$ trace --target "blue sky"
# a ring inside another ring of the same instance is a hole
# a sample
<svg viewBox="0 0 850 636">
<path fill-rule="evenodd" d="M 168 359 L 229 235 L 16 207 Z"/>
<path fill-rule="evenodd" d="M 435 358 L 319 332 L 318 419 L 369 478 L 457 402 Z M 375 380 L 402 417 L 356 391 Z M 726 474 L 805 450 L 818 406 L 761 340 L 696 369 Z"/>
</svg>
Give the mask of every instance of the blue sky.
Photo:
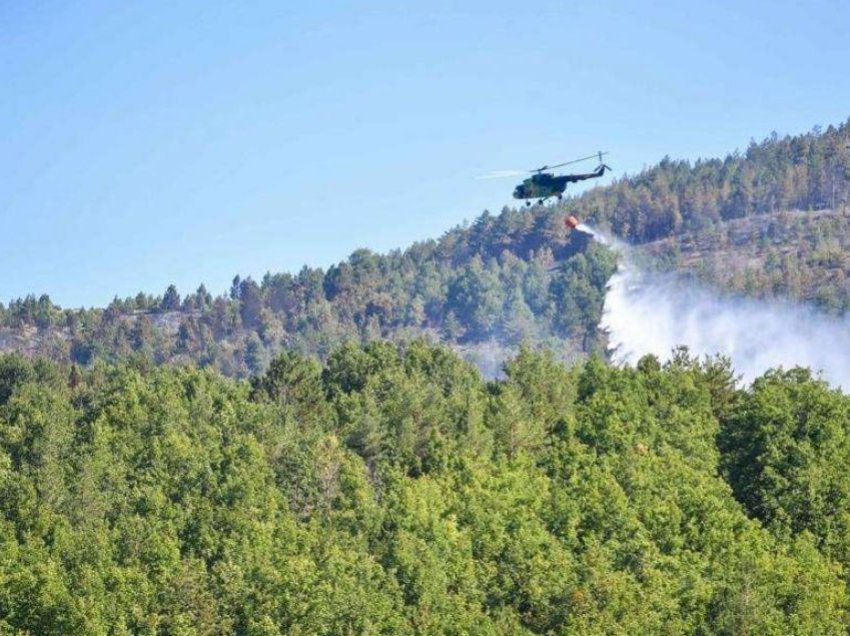
<svg viewBox="0 0 850 636">
<path fill-rule="evenodd" d="M 0 301 L 44 291 L 63 306 L 99 305 L 140 291 L 160 293 L 173 281 L 184 294 L 203 282 L 214 292 L 226 290 L 234 274 L 259 278 L 267 271 L 297 271 L 304 264 L 327 267 L 361 246 L 383 251 L 439 235 L 452 226 L 510 202 L 512 180 L 475 180 L 490 170 L 533 168 L 606 149 L 617 174 L 636 171 L 666 155 L 690 159 L 723 155 L 771 132 L 798 133 L 850 117 L 850 3 L 843 0 L 748 2 L 385 2 L 83 2 L 0 2 Z"/>
</svg>

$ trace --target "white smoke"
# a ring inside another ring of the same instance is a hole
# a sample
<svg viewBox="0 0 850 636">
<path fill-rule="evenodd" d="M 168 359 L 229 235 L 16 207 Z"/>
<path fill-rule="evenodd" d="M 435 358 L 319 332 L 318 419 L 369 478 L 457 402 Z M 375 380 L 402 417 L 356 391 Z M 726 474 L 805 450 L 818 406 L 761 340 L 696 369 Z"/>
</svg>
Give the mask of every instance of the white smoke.
<svg viewBox="0 0 850 636">
<path fill-rule="evenodd" d="M 734 369 L 748 383 L 770 368 L 801 366 L 809 367 L 832 384 L 850 390 L 850 321 L 830 317 L 803 306 L 780 302 L 727 297 L 679 276 L 654 274 L 643 271 L 630 261 L 628 248 L 621 248 L 622 263 L 609 283 L 600 327 L 608 334 L 612 360 L 619 364 L 633 364 L 644 354 L 653 354 L 663 361 L 669 359 L 674 348 L 683 344 L 695 355 L 724 355 L 731 359 Z"/>
</svg>

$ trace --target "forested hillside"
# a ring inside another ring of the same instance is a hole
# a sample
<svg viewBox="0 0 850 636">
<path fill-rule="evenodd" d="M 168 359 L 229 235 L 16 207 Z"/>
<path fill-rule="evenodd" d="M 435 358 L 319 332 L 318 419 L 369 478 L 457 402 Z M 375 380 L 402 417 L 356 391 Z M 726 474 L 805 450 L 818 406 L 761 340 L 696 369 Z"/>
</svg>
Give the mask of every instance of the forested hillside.
<svg viewBox="0 0 850 636">
<path fill-rule="evenodd" d="M 658 266 L 686 270 L 715 285 L 754 296 L 784 296 L 804 300 L 840 314 L 850 307 L 846 278 L 850 270 L 845 254 L 850 238 L 846 216 L 850 195 L 850 125 L 846 124 L 793 137 L 773 136 L 725 158 L 694 162 L 665 159 L 640 173 L 591 190 L 551 208 L 505 209 L 496 217 L 486 212 L 469 225 L 451 230 L 442 237 L 380 256 L 364 248 L 327 270 L 306 267 L 297 273 L 266 274 L 260 281 L 235 277 L 229 293 L 214 297 L 204 285 L 184 296 L 171 285 L 161 296 L 146 294 L 114 301 L 104 309 L 74 310 L 57 308 L 47 295 L 25 297 L 0 308 L 0 348 L 86 366 L 97 360 L 116 362 L 141 357 L 159 363 L 192 361 L 240 378 L 263 370 L 278 351 L 293 350 L 325 358 L 337 343 L 389 339 L 400 342 L 422 337 L 448 344 L 490 372 L 523 341 L 550 348 L 567 361 L 604 348 L 604 335 L 597 330 L 607 280 L 616 268 L 615 256 L 580 232 L 566 233 L 564 215 L 573 213 L 632 243 L 644 244 Z"/>
<path fill-rule="evenodd" d="M 610 368 L 595 359 L 570 369 L 527 349 L 507 365 L 505 380 L 485 383 L 476 369 L 447 350 L 416 342 L 400 350 L 388 343 L 336 348 L 324 364 L 287 353 L 249 383 L 225 378 L 213 370 L 96 363 L 89 371 L 10 356 L 0 358 L 0 629 L 9 634 L 710 634 L 842 634 L 850 627 L 847 569 L 850 563 L 849 399 L 800 370 L 767 374 L 747 390 L 737 389 L 723 360 L 698 363 L 681 352 L 666 366 L 646 357 L 633 369 Z"/>
<path fill-rule="evenodd" d="M 615 255 L 580 231 L 568 234 L 560 211 L 539 207 L 530 212 L 505 209 L 497 218 L 485 212 L 471 226 L 455 228 L 440 239 L 416 244 L 406 250 L 379 255 L 363 248 L 327 271 L 305 267 L 297 274 L 268 274 L 260 281 L 235 277 L 228 295 L 213 297 L 204 286 L 183 298 L 172 285 L 161 297 L 144 295 L 115 301 L 103 310 L 61 310 L 46 297 L 31 296 L 0 307 L 0 350 L 13 350 L 85 366 L 97 359 L 112 361 L 141 357 L 160 363 L 192 361 L 202 366 L 213 366 L 228 375 L 243 376 L 263 370 L 273 353 L 286 349 L 325 357 L 336 344 L 347 341 L 363 343 L 379 339 L 408 340 L 419 337 L 450 343 L 483 366 L 496 366 L 523 341 L 545 344 L 567 359 L 601 348 L 598 330 L 606 283 L 616 266 Z"/>
<path fill-rule="evenodd" d="M 703 159 L 693 162 L 665 158 L 659 164 L 604 188 L 596 188 L 565 203 L 565 208 L 595 222 L 615 235 L 632 243 L 645 243 L 686 231 L 698 233 L 715 227 L 725 221 L 788 210 L 845 209 L 850 203 L 850 121 L 837 127 L 816 128 L 809 134 L 780 137 L 775 134 L 759 143 L 752 141 L 744 153 L 735 152 L 724 159 Z"/>
<path fill-rule="evenodd" d="M 702 232 L 689 232 L 646 244 L 639 252 L 647 256 L 640 262 L 656 269 L 691 274 L 703 282 L 732 293 L 761 298 L 787 298 L 806 302 L 827 313 L 844 314 L 850 309 L 850 223 L 847 210 L 823 210 L 814 212 L 788 211 L 733 220 Z"/>
</svg>

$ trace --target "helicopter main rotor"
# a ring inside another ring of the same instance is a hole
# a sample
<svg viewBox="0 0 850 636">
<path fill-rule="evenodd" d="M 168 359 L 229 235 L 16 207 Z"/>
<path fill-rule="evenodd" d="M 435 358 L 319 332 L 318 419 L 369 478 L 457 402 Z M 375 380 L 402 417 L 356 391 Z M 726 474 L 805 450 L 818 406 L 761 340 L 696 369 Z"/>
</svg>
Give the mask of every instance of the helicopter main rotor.
<svg viewBox="0 0 850 636">
<path fill-rule="evenodd" d="M 545 171 L 550 170 L 596 158 L 598 159 L 600 165 L 604 165 L 602 160 L 603 156 L 610 153 L 606 151 L 599 151 L 596 154 L 549 166 L 545 165 L 539 168 L 532 170 L 497 170 L 475 177 L 476 179 L 485 180 L 523 176 L 529 174 L 541 174 Z"/>
<path fill-rule="evenodd" d="M 550 170 L 580 162 L 589 160 L 598 157 L 599 163 L 602 164 L 602 156 L 609 154 L 606 150 L 605 152 L 600 151 L 593 155 L 557 164 L 551 166 L 545 165 L 538 169 L 527 171 L 531 173 L 541 173 L 547 170 Z"/>
</svg>

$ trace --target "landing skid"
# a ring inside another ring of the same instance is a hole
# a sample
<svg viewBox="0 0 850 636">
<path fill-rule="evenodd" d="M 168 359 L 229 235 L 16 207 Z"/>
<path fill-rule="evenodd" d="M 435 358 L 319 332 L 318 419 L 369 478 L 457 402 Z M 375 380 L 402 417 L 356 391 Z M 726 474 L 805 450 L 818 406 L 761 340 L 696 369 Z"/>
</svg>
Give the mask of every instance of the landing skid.
<svg viewBox="0 0 850 636">
<path fill-rule="evenodd" d="M 552 197 L 546 197 L 537 200 L 536 205 L 545 205 L 547 200 Z M 563 195 L 560 194 L 556 195 L 551 195 L 556 197 L 557 201 L 562 201 Z M 526 199 L 525 206 L 528 207 L 532 206 L 532 201 Z"/>
</svg>

